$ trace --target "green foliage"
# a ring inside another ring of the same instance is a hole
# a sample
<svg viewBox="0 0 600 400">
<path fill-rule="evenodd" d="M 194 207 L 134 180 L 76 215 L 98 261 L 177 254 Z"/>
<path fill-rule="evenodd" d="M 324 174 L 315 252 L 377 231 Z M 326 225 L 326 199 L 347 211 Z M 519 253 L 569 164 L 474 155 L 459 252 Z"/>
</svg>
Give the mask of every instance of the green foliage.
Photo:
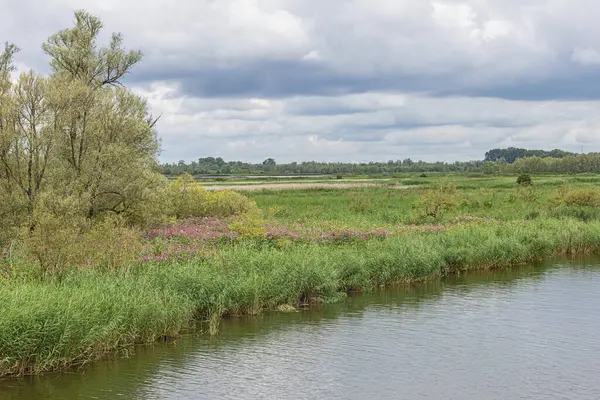
<svg viewBox="0 0 600 400">
<path fill-rule="evenodd" d="M 419 219 L 425 219 L 429 217 L 437 220 L 441 218 L 445 212 L 453 209 L 456 205 L 456 190 L 454 186 L 450 184 L 451 185 L 440 185 L 438 189 L 427 190 L 422 194 L 415 206 L 416 216 Z"/>
<path fill-rule="evenodd" d="M 237 215 L 254 214 L 261 213 L 255 202 L 240 194 L 232 191 L 216 191 L 212 192 L 205 190 L 190 174 L 182 174 L 180 177 L 170 183 L 167 189 L 167 196 L 171 205 L 171 210 L 177 218 L 198 217 L 205 217 L 209 216 L 222 217 Z"/>
<path fill-rule="evenodd" d="M 224 217 L 238 215 L 257 215 L 262 216 L 262 211 L 257 207 L 255 202 L 249 199 L 245 196 L 239 193 L 227 190 L 210 192 L 209 191 L 205 207 L 205 216 L 211 216 Z"/>
<path fill-rule="evenodd" d="M 204 216 L 204 211 L 206 200 L 208 193 L 191 175 L 186 173 L 170 183 L 166 191 L 169 202 L 172 208 L 170 211 L 178 218 L 184 218 L 196 216 Z"/>
<path fill-rule="evenodd" d="M 551 202 L 556 205 L 561 205 L 585 207 L 594 207 L 596 208 L 600 207 L 600 190 L 596 189 L 570 189 L 567 187 L 563 187 L 557 191 L 551 199 Z"/>
<path fill-rule="evenodd" d="M 93 265 L 97 267 L 113 270 L 130 268 L 137 264 L 139 260 L 139 256 L 146 244 L 142 240 L 142 235 L 140 231 L 134 228 L 127 227 L 122 218 L 109 216 L 102 221 L 95 223 L 89 231 L 80 239 L 79 254 L 70 253 L 79 256 L 79 260 L 85 260 L 87 266 Z"/>
<path fill-rule="evenodd" d="M 534 202 L 538 199 L 538 195 L 536 190 L 530 185 L 523 185 L 525 186 L 521 186 L 517 189 L 516 194 L 517 198 L 525 202 L 530 202 L 528 203 Z"/>
<path fill-rule="evenodd" d="M 120 348 L 130 348 L 133 344 L 153 342 L 158 336 L 171 336 L 180 331 L 191 317 L 192 306 L 186 299 L 171 291 L 167 292 L 156 286 L 157 282 L 147 279 L 136 279 L 132 276 L 97 274 L 80 272 L 66 277 L 62 283 L 51 281 L 15 281 L 0 285 L 0 299 L 3 305 L 3 311 L 0 315 L 0 375 L 15 375 L 32 374 L 62 369 L 90 362 Z"/>
<path fill-rule="evenodd" d="M 159 191 L 164 182 L 158 171 L 156 158 L 158 146 L 153 120 L 147 109 L 146 101 L 123 86 L 121 80 L 141 58 L 141 52 L 124 50 L 121 36 L 114 33 L 108 47 L 100 48 L 97 43 L 102 25 L 99 19 L 83 11 L 76 11 L 75 26 L 52 35 L 42 47 L 50 57 L 51 75 L 46 77 L 30 72 L 21 74 L 17 82 L 12 82 L 8 73 L 13 69 L 12 59 L 17 48 L 8 44 L 0 57 L 0 192 L 11 201 L 0 206 L 0 215 L 8 217 L 2 224 L 13 230 L 25 226 L 32 232 L 49 222 L 36 219 L 45 216 L 43 201 L 50 194 L 77 202 L 76 213 L 70 211 L 68 215 L 78 221 L 86 218 L 91 221 L 109 214 L 121 215 L 130 223 L 138 223 L 142 220 L 160 220 L 150 203 L 158 201 L 150 192 Z"/>
<path fill-rule="evenodd" d="M 350 207 L 353 212 L 358 213 L 365 213 L 370 209 L 371 205 L 368 199 L 364 194 L 360 193 L 353 193 L 350 195 L 351 203 Z"/>
<path fill-rule="evenodd" d="M 558 150 L 547 151 L 509 148 L 511 149 L 495 149 L 487 152 L 484 160 L 451 163 L 399 160 L 384 162 L 353 163 L 294 162 L 288 164 L 266 163 L 249 163 L 238 161 L 225 161 L 221 158 L 207 157 L 190 162 L 166 163 L 162 165 L 162 172 L 168 176 L 177 176 L 185 172 L 195 175 L 216 175 L 223 174 L 246 175 L 266 175 L 325 174 L 335 177 L 339 175 L 366 175 L 371 177 L 382 176 L 407 177 L 413 174 L 421 178 L 444 174 L 471 174 L 502 175 L 518 173 L 567 173 L 571 174 L 600 173 L 600 153 L 576 154 Z"/>
<path fill-rule="evenodd" d="M 427 177 L 429 173 L 440 172 L 444 173 L 481 172 L 483 165 L 483 161 L 454 162 L 456 163 L 413 161 L 409 159 L 384 162 L 350 163 L 300 162 L 294 162 L 287 164 L 278 164 L 272 159 L 268 159 L 261 163 L 250 163 L 239 161 L 225 161 L 221 158 L 207 157 L 186 163 L 182 160 L 176 163 L 166 163 L 162 165 L 162 172 L 168 176 L 177 176 L 185 172 L 195 175 L 216 175 L 223 174 L 246 175 L 289 175 L 304 174 L 308 175 L 321 174 L 326 174 L 333 177 L 351 175 L 360 175 L 364 174 L 372 176 L 378 175 L 387 176 L 394 174 L 422 173 L 423 177 Z"/>
<path fill-rule="evenodd" d="M 246 215 L 245 216 L 231 223 L 229 227 L 230 230 L 238 234 L 240 238 L 245 239 L 261 239 L 265 238 L 267 234 L 267 230 L 263 223 L 267 222 L 257 213 Z"/>
<path fill-rule="evenodd" d="M 59 276 L 73 268 L 81 268 L 100 267 L 110 269 L 125 269 L 133 266 L 137 261 L 144 245 L 140 231 L 126 226 L 123 219 L 117 216 L 108 216 L 103 219 L 90 223 L 84 219 L 71 218 L 63 209 L 58 212 L 45 207 L 42 215 L 36 217 L 37 223 L 34 232 L 24 232 L 21 236 L 20 243 L 27 252 L 26 258 L 39 267 L 39 271 L 42 276 Z M 60 206 L 67 207 L 70 202 L 62 201 Z"/>
<path fill-rule="evenodd" d="M 531 176 L 528 174 L 522 174 L 518 176 L 517 180 L 517 184 L 518 184 L 521 186 L 529 186 L 533 184 L 533 182 Z"/>
<path fill-rule="evenodd" d="M 600 222 L 587 223 L 537 219 L 526 223 L 519 221 L 500 225 L 484 223 L 468 224 L 434 234 L 424 232 L 347 246 L 322 246 L 316 245 L 262 248 L 242 245 L 222 249 L 218 258 L 165 265 L 147 264 L 133 270 L 100 271 L 80 270 L 66 274 L 60 282 L 53 280 L 7 281 L 0 285 L 0 299 L 4 310 L 0 315 L 0 375 L 38 373 L 86 363 L 117 349 L 126 348 L 136 343 L 148 343 L 161 337 L 177 335 L 193 316 L 212 321 L 212 331 L 217 332 L 219 318 L 223 315 L 254 314 L 264 309 L 274 309 L 283 304 L 294 305 L 319 301 L 332 302 L 342 298 L 347 290 L 369 290 L 378 285 L 416 281 L 457 271 L 501 267 L 528 262 L 551 256 L 557 252 L 581 254 L 600 251 Z"/>
<path fill-rule="evenodd" d="M 537 150 L 532 150 L 510 147 L 506 149 L 492 149 L 485 153 L 485 161 L 491 161 L 493 162 L 501 160 L 509 163 L 513 163 L 518 159 L 529 157 L 550 158 L 561 158 L 574 155 L 574 153 L 564 151 L 557 149 L 551 151 Z"/>
</svg>

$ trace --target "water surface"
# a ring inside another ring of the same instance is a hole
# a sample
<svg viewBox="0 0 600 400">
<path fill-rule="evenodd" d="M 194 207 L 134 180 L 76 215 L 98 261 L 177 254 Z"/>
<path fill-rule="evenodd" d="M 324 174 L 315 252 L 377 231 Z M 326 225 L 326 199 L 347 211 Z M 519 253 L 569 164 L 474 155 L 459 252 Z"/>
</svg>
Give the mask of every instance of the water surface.
<svg viewBox="0 0 600 400">
<path fill-rule="evenodd" d="M 243 399 L 247 398 L 326 399 L 600 399 L 600 260 L 586 260 L 577 262 L 555 262 L 503 271 L 468 274 L 418 285 L 350 297 L 343 303 L 295 313 L 270 313 L 258 317 L 230 318 L 222 322 L 220 336 L 211 338 L 200 334 L 186 335 L 175 343 L 136 348 L 134 355 L 97 363 L 80 372 L 0 381 L 0 400 L 47 399 Z"/>
</svg>

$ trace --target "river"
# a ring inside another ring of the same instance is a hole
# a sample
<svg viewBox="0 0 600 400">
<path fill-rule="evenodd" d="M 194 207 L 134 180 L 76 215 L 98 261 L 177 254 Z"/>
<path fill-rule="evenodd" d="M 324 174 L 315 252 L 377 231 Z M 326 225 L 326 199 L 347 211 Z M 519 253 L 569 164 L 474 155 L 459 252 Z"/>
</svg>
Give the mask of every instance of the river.
<svg viewBox="0 0 600 400">
<path fill-rule="evenodd" d="M 257 398 L 302 399 L 600 399 L 600 260 L 558 261 L 500 271 L 471 273 L 421 284 L 351 296 L 342 303 L 291 313 L 269 313 L 256 317 L 226 318 L 217 337 L 189 333 L 173 343 L 135 348 L 135 354 L 96 363 L 81 371 L 0 381 L 0 400 L 61 399 L 253 399 Z"/>
</svg>

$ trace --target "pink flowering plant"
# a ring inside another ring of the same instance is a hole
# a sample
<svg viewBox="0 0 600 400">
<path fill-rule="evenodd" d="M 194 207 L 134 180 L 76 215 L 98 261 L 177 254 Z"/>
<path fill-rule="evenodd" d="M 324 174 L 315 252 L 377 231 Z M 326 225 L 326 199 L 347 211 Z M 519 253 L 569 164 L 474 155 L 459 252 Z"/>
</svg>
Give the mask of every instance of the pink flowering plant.
<svg viewBox="0 0 600 400">
<path fill-rule="evenodd" d="M 164 262 L 197 258 L 212 257 L 220 246 L 248 240 L 276 246 L 287 243 L 345 244 L 388 237 L 393 234 L 391 230 L 380 228 L 367 230 L 351 229 L 340 227 L 332 227 L 318 228 L 301 226 L 289 227 L 276 222 L 251 219 L 237 216 L 219 218 L 215 217 L 189 218 L 151 230 L 146 234 L 149 244 L 143 253 L 142 262 Z"/>
</svg>

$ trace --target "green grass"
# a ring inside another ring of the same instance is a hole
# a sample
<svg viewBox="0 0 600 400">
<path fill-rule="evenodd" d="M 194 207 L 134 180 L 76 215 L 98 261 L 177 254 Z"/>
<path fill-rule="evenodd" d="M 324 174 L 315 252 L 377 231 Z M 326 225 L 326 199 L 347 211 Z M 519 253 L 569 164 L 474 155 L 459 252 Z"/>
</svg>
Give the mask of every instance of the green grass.
<svg viewBox="0 0 600 400">
<path fill-rule="evenodd" d="M 515 177 L 447 176 L 420 177 L 416 176 L 397 177 L 399 183 L 411 181 L 409 190 L 384 187 L 246 192 L 270 218 L 284 225 L 331 226 L 363 229 L 388 226 L 398 234 L 392 237 L 339 244 L 309 244 L 248 239 L 221 247 L 212 258 L 162 264 L 150 264 L 110 271 L 93 268 L 71 271 L 56 278 L 43 278 L 26 272 L 0 281 L 0 376 L 34 374 L 82 365 L 138 343 L 145 343 L 180 334 L 194 319 L 208 322 L 208 330 L 214 334 L 223 315 L 253 314 L 282 305 L 337 301 L 349 292 L 370 290 L 377 286 L 420 280 L 465 270 L 499 268 L 551 257 L 558 253 L 583 254 L 600 252 L 600 208 L 586 205 L 556 205 L 550 202 L 560 188 L 595 189 L 600 176 L 533 176 L 534 188 L 518 188 Z M 419 200 L 426 191 L 450 184 L 457 188 L 452 198 L 454 206 L 438 218 L 419 218 Z M 436 225 L 437 231 L 413 229 L 415 224 Z"/>
<path fill-rule="evenodd" d="M 572 220 L 535 220 L 530 222 L 474 223 L 460 225 L 441 232 L 417 232 L 389 238 L 345 245 L 291 245 L 280 248 L 250 241 L 222 249 L 217 258 L 167 264 L 149 264 L 129 271 L 74 271 L 59 280 L 11 280 L 0 285 L 0 300 L 4 306 L 0 318 L 0 375 L 34 374 L 86 363 L 137 343 L 145 343 L 181 332 L 193 318 L 212 321 L 211 328 L 216 328 L 221 315 L 252 314 L 281 305 L 319 301 L 334 302 L 351 290 L 369 290 L 376 286 L 419 280 L 463 270 L 504 267 L 549 257 L 557 253 L 592 253 L 600 250 L 600 222 L 585 223 Z"/>
<path fill-rule="evenodd" d="M 361 228 L 399 224 L 410 224 L 415 222 L 414 218 L 418 211 L 413 209 L 424 190 L 437 188 L 441 185 L 452 185 L 456 186 L 455 207 L 445 213 L 441 219 L 427 222 L 446 223 L 458 217 L 468 216 L 499 219 L 505 221 L 525 219 L 533 213 L 538 213 L 543 217 L 558 217 L 549 200 L 560 187 L 581 188 L 596 188 L 600 177 L 596 176 L 591 177 L 547 175 L 549 176 L 533 176 L 534 186 L 530 188 L 520 188 L 516 183 L 516 176 L 500 177 L 479 177 L 457 176 L 417 178 L 410 178 L 409 184 L 419 182 L 408 189 L 397 189 L 386 187 L 350 188 L 343 190 L 323 188 L 303 190 L 294 190 L 243 192 L 252 199 L 267 213 L 272 207 L 275 211 L 273 217 L 285 224 L 319 225 L 325 223 L 342 224 L 349 227 Z M 575 210 L 564 214 L 577 218 L 579 211 Z M 406 181 L 398 180 L 397 183 L 403 185 Z"/>
</svg>

